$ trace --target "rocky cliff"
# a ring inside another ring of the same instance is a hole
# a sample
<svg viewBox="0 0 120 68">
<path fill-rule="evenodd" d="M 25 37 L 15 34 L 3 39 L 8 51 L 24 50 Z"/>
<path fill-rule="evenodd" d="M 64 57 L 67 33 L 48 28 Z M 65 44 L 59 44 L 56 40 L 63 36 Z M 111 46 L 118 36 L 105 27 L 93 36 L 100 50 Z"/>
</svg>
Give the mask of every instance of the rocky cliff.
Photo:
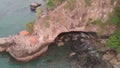
<svg viewBox="0 0 120 68">
<path fill-rule="evenodd" d="M 116 3 L 115 1 L 112 5 L 111 2 L 111 0 L 89 0 L 92 2 L 88 3 L 87 4 L 86 0 L 66 0 L 66 1 L 52 11 L 50 11 L 46 14 L 45 15 L 41 15 L 36 22 L 34 26 L 34 34 L 37 34 L 41 39 L 41 41 L 45 42 L 49 41 L 53 41 L 57 35 L 63 32 L 76 31 L 93 31 L 98 32 L 103 31 L 100 29 L 104 29 L 99 27 L 100 26 L 92 25 L 88 26 L 90 23 L 96 20 L 100 20 L 104 22 L 105 21 L 107 20 L 109 15 L 113 10 L 114 6 L 115 8 Z M 109 26 L 104 30 L 108 30 L 110 28 L 114 29 L 114 26 Z M 112 32 L 112 30 L 107 31 L 109 32 L 103 33 L 106 34 L 111 34 Z"/>
</svg>

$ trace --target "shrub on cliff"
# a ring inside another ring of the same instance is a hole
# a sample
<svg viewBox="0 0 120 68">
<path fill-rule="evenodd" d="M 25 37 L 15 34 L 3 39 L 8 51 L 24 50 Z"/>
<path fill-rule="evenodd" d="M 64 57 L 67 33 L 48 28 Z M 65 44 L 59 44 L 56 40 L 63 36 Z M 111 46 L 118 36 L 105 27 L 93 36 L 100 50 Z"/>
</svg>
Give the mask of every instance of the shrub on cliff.
<svg viewBox="0 0 120 68">
<path fill-rule="evenodd" d="M 64 1 L 66 0 L 48 0 L 46 4 L 47 6 L 48 11 L 49 10 L 53 10 L 53 9 Z"/>
<path fill-rule="evenodd" d="M 47 8 L 51 10 L 53 10 L 55 6 L 54 1 L 52 0 L 48 0 L 47 4 Z"/>
<path fill-rule="evenodd" d="M 116 31 L 108 40 L 107 42 L 107 46 L 111 48 L 116 50 L 118 54 L 119 52 L 120 54 L 120 31 Z"/>
</svg>

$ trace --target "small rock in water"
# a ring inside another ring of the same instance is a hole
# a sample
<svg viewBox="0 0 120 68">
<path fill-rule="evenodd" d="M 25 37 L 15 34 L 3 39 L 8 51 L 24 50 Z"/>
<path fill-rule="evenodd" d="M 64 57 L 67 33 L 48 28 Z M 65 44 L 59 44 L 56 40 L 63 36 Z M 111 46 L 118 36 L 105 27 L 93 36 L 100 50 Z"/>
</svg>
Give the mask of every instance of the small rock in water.
<svg viewBox="0 0 120 68">
<path fill-rule="evenodd" d="M 30 4 L 30 7 L 31 11 L 36 11 L 36 8 L 42 5 L 39 3 L 34 2 Z"/>
</svg>

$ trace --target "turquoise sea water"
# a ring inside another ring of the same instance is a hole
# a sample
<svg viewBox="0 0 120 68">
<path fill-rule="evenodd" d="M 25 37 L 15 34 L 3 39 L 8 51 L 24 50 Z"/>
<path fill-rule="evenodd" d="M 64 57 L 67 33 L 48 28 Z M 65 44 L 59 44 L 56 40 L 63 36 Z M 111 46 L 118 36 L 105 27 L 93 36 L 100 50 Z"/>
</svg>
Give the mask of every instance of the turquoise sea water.
<svg viewBox="0 0 120 68">
<path fill-rule="evenodd" d="M 30 3 L 33 2 L 39 2 L 43 4 L 44 4 L 44 1 L 42 0 L 0 0 L 0 37 L 4 37 L 15 34 L 22 30 L 26 28 L 25 24 L 27 23 L 25 22 L 33 21 L 37 18 L 36 17 L 35 13 L 31 12 L 29 8 Z M 8 53 L 4 53 L 0 54 L 0 68 L 70 68 L 69 65 L 69 64 L 65 58 L 67 58 L 67 56 L 63 56 L 63 52 L 66 55 L 68 55 L 68 51 L 64 51 L 69 49 L 65 48 L 66 47 L 60 48 L 53 47 L 52 49 L 48 50 L 48 52 L 44 55 L 35 60 L 32 61 L 27 63 L 23 63 L 17 62 L 13 59 L 10 57 Z"/>
<path fill-rule="evenodd" d="M 32 12 L 30 10 L 29 6 L 31 2 L 39 2 L 43 4 L 43 0 L 0 0 L 0 37 L 8 36 L 11 35 L 15 34 L 24 29 L 25 29 L 25 23 L 30 21 L 34 21 L 36 19 L 36 15 Z"/>
</svg>

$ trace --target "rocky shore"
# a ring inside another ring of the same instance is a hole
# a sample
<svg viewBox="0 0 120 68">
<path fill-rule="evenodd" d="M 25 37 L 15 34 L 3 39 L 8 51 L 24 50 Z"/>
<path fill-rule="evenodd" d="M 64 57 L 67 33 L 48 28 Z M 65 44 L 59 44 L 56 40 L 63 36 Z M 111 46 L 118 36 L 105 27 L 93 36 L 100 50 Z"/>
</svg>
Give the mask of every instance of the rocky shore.
<svg viewBox="0 0 120 68">
<path fill-rule="evenodd" d="M 49 44 L 48 43 L 44 43 L 46 44 L 39 42 L 41 43 L 37 42 L 39 43 L 31 43 L 30 40 L 31 37 L 33 38 L 35 36 L 27 36 L 16 35 L 8 38 L 6 38 L 2 39 L 1 37 L 1 43 L 0 44 L 1 50 L 0 51 L 3 52 L 4 51 L 9 52 L 10 55 L 14 58 L 19 61 L 26 62 L 31 60 L 39 56 L 45 52 L 45 50 L 46 52 Z"/>
</svg>

